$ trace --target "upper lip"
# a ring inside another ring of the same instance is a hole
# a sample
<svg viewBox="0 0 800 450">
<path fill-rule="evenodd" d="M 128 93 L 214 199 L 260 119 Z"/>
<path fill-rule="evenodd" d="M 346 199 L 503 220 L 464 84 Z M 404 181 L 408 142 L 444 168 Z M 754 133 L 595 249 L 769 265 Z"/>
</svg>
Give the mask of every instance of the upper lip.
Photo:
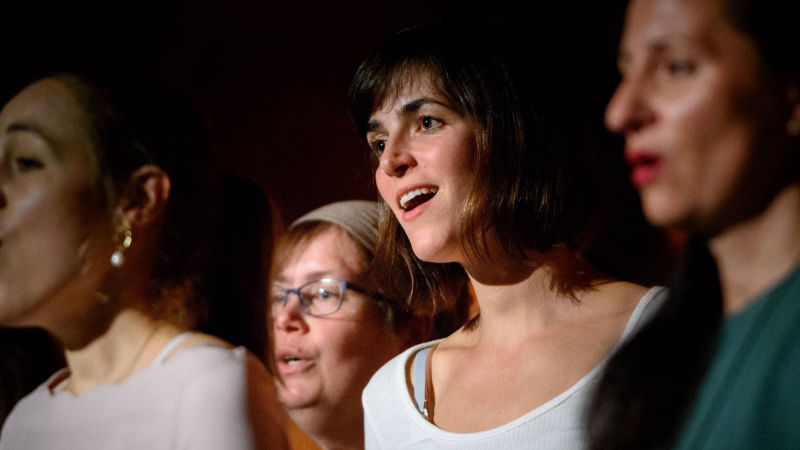
<svg viewBox="0 0 800 450">
<path fill-rule="evenodd" d="M 661 158 L 661 155 L 651 150 L 645 149 L 630 149 L 625 152 L 625 159 L 628 165 L 631 166 L 639 165 L 644 163 L 652 162 Z"/>
<path fill-rule="evenodd" d="M 420 184 L 416 185 L 413 185 L 400 190 L 398 192 L 396 199 L 397 204 L 400 208 L 405 210 L 402 203 L 402 198 L 407 194 L 419 189 L 423 189 L 432 190 L 435 194 L 439 190 L 438 186 L 430 184 Z"/>
<path fill-rule="evenodd" d="M 279 362 L 285 362 L 287 358 L 295 358 L 305 360 L 310 359 L 309 355 L 305 352 L 301 350 L 297 349 L 287 348 L 276 349 L 276 360 Z"/>
</svg>

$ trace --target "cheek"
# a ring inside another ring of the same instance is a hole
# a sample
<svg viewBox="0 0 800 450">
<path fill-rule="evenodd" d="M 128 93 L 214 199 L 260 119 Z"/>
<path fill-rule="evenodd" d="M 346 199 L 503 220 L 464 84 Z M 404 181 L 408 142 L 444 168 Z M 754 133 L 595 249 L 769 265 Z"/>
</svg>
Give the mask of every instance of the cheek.
<svg viewBox="0 0 800 450">
<path fill-rule="evenodd" d="M 391 205 L 391 193 L 389 192 L 390 182 L 389 177 L 384 174 L 380 167 L 377 167 L 375 174 L 375 178 L 376 186 L 379 192 L 379 193 L 386 203 Z"/>
</svg>

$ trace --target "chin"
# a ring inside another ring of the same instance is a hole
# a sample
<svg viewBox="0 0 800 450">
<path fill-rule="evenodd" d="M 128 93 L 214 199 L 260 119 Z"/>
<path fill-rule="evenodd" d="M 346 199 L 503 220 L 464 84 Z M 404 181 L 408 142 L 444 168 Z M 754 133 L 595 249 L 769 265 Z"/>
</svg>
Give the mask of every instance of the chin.
<svg viewBox="0 0 800 450">
<path fill-rule="evenodd" d="M 290 382 L 284 385 L 277 384 L 277 388 L 278 399 L 283 406 L 289 411 L 298 409 L 302 409 L 314 406 L 317 403 L 315 395 L 301 388 L 291 386 Z"/>
<path fill-rule="evenodd" d="M 681 229 L 685 229 L 688 222 L 688 215 L 686 211 L 678 206 L 669 202 L 664 202 L 642 201 L 642 207 L 644 216 L 651 225 L 661 228 L 666 227 L 673 227 Z"/>
<path fill-rule="evenodd" d="M 430 263 L 445 263 L 454 262 L 456 258 L 449 257 L 448 253 L 444 251 L 444 250 L 441 246 L 434 242 L 427 241 L 416 244 L 412 242 L 412 249 L 416 257 L 422 261 Z"/>
</svg>

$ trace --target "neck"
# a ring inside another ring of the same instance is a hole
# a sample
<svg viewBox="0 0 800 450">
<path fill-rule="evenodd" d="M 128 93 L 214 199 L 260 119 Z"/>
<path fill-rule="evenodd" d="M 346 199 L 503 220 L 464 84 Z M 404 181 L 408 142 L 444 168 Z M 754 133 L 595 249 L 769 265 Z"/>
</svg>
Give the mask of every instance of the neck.
<svg viewBox="0 0 800 450">
<path fill-rule="evenodd" d="M 289 410 L 289 414 L 293 421 L 305 432 L 324 450 L 364 449 L 363 418 L 360 403 L 357 408 L 351 408 L 347 411 L 338 411 L 334 414 L 328 414 L 324 417 L 317 417 L 313 408 L 308 408 Z"/>
<path fill-rule="evenodd" d="M 480 330 L 504 339 L 510 333 L 535 333 L 559 322 L 561 317 L 575 310 L 580 293 L 592 289 L 606 278 L 580 259 L 574 251 L 557 248 L 545 254 L 529 254 L 529 263 L 513 258 L 494 258 L 490 264 L 473 265 L 467 268 L 480 310 Z"/>
<path fill-rule="evenodd" d="M 106 331 L 81 348 L 66 350 L 66 358 L 70 371 L 68 390 L 75 394 L 80 394 L 93 387 L 103 384 L 116 384 L 125 380 L 134 373 L 149 366 L 167 342 L 180 332 L 174 325 L 159 321 L 136 309 L 125 309 L 116 315 Z"/>
<path fill-rule="evenodd" d="M 774 198 L 764 211 L 751 218 L 731 226 L 710 240 L 710 249 L 718 265 L 725 312 L 729 314 L 739 311 L 752 302 L 758 294 L 777 282 L 794 268 L 800 260 L 800 182 L 785 188 Z"/>
</svg>

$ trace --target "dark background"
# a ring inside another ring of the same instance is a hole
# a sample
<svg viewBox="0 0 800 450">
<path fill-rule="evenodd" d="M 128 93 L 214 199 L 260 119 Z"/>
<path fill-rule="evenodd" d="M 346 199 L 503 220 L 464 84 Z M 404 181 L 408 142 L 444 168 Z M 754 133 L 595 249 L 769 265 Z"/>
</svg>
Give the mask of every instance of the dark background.
<svg viewBox="0 0 800 450">
<path fill-rule="evenodd" d="M 336 200 L 352 198 L 376 199 L 366 146 L 352 128 L 347 110 L 346 93 L 355 68 L 377 42 L 401 28 L 440 19 L 481 17 L 503 20 L 522 31 L 521 51 L 526 52 L 530 43 L 531 63 L 568 76 L 583 102 L 581 113 L 596 129 L 599 146 L 605 160 L 621 165 L 619 141 L 609 139 L 602 128 L 602 109 L 616 82 L 615 50 L 624 7 L 620 1 L 515 4 L 504 0 L 471 4 L 453 1 L 365 2 L 271 2 L 251 0 L 207 1 L 73 1 L 54 2 L 1 0 L 0 49 L 2 94 L 4 99 L 18 87 L 17 82 L 32 73 L 66 65 L 89 64 L 112 70 L 154 75 L 185 90 L 209 123 L 215 160 L 222 167 L 253 180 L 265 189 L 287 222 L 315 207 Z M 564 56 L 556 65 L 549 57 L 541 60 L 536 49 L 545 47 Z"/>
</svg>

